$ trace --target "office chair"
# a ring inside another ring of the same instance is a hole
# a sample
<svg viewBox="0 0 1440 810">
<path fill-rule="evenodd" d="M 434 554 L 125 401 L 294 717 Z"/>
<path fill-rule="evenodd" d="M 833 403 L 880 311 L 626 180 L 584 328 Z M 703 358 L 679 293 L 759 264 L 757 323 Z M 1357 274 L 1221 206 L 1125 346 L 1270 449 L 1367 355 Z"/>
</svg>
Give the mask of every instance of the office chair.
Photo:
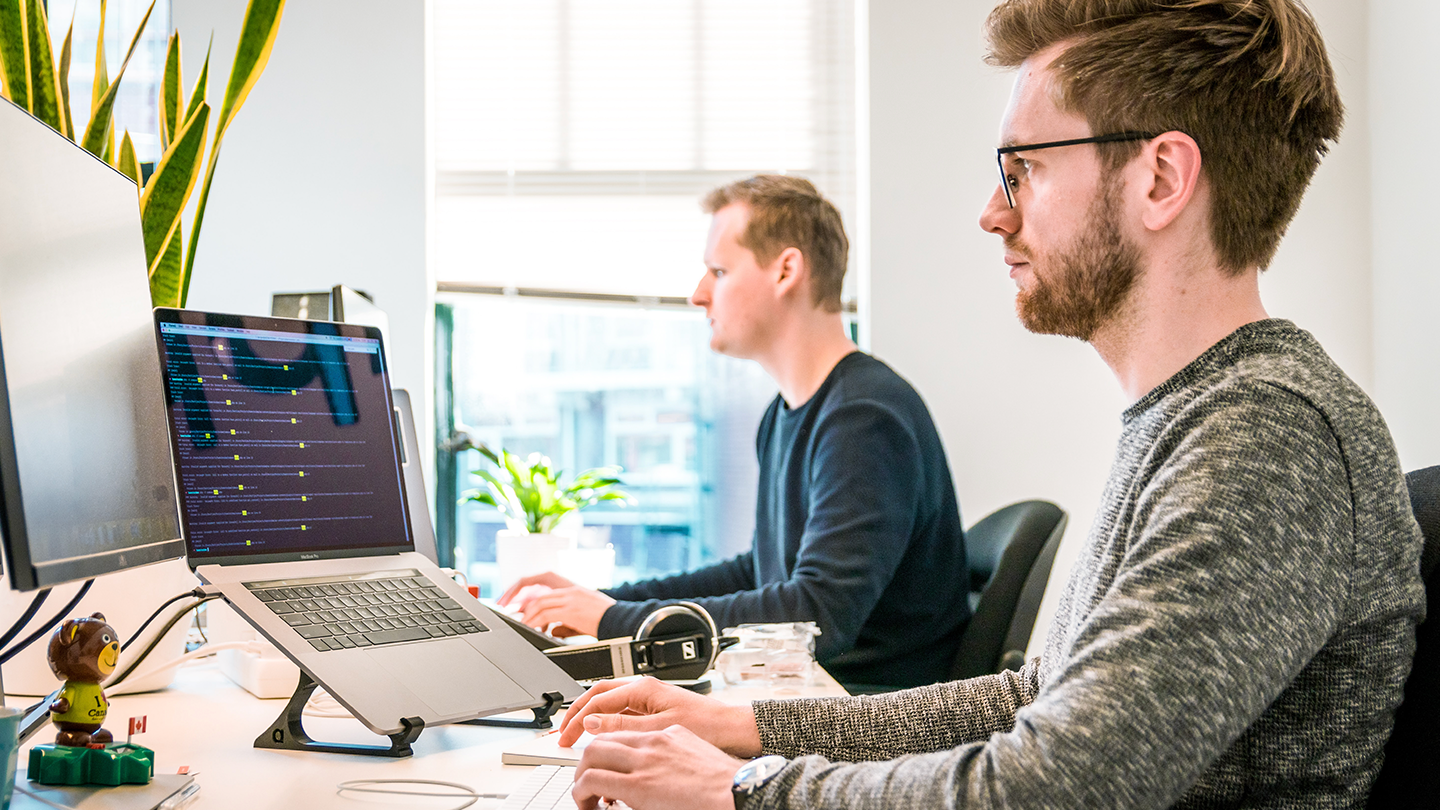
<svg viewBox="0 0 1440 810">
<path fill-rule="evenodd" d="M 1406 475 L 1413 510 L 1424 536 L 1421 570 L 1428 602 L 1427 619 L 1417 628 L 1414 664 L 1405 686 L 1403 702 L 1397 711 L 1394 730 L 1384 749 L 1384 763 L 1370 794 L 1368 808 L 1404 809 L 1434 807 L 1440 792 L 1440 722 L 1440 536 L 1440 465 L 1412 472 Z"/>
<path fill-rule="evenodd" d="M 962 637 L 951 673 L 956 680 L 1022 667 L 1026 650 L 1061 537 L 1068 522 L 1067 513 L 1052 502 L 1033 500 L 1009 505 L 984 517 L 967 531 L 965 537 L 971 580 L 972 617 Z"/>
</svg>

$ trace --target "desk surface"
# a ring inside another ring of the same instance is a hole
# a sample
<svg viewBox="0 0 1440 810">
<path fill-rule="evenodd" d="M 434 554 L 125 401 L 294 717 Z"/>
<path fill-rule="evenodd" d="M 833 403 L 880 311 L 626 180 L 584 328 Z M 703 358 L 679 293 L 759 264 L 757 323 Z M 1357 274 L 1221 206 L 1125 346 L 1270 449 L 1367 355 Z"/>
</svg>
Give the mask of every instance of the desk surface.
<svg viewBox="0 0 1440 810">
<path fill-rule="evenodd" d="M 122 740 L 129 716 L 147 715 L 147 732 L 133 740 L 156 751 L 156 773 L 172 773 L 186 765 L 202 787 L 192 808 L 353 808 L 357 810 L 430 810 L 455 806 L 459 801 L 335 793 L 337 783 L 355 779 L 431 779 L 463 783 L 480 792 L 507 793 L 520 783 L 530 767 L 501 765 L 501 752 L 508 742 L 545 734 L 541 731 L 464 726 L 427 727 L 413 745 L 414 755 L 403 759 L 255 749 L 252 741 L 273 722 L 284 706 L 285 700 L 259 700 L 231 682 L 211 663 L 201 662 L 182 669 L 169 689 L 155 693 L 113 697 L 106 726 Z M 823 686 L 772 690 L 756 687 L 725 687 L 718 677 L 713 698 L 737 705 L 766 697 L 814 697 L 846 694 L 838 684 L 823 675 Z M 305 716 L 305 730 L 316 740 L 369 743 L 383 742 L 355 720 Z M 31 743 L 48 742 L 52 735 L 43 729 Z M 500 802 L 483 800 L 475 808 L 497 807 Z"/>
</svg>

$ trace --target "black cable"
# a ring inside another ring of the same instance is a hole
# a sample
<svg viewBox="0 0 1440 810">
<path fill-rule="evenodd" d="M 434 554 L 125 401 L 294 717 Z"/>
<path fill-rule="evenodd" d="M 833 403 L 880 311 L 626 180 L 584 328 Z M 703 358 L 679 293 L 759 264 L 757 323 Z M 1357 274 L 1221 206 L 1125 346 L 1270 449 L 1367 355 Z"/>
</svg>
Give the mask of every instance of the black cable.
<svg viewBox="0 0 1440 810">
<path fill-rule="evenodd" d="M 46 600 L 51 592 L 51 588 L 45 588 L 37 593 L 23 615 L 0 638 L 0 649 L 10 642 L 24 627 L 37 612 Z"/>
<path fill-rule="evenodd" d="M 88 592 L 95 581 L 91 579 L 86 581 L 72 598 L 57 614 L 41 625 L 30 635 L 20 641 L 0 655 L 0 664 L 4 664 L 39 638 L 46 634 L 56 625 L 63 621 Z"/>
<path fill-rule="evenodd" d="M 219 593 L 205 596 L 186 606 L 172 617 L 152 638 L 145 648 L 129 663 L 124 671 L 115 676 L 105 684 L 106 689 L 111 688 L 117 685 L 132 674 L 149 654 L 156 648 L 165 636 L 180 620 L 202 604 L 222 597 Z"/>
<path fill-rule="evenodd" d="M 198 587 L 168 599 L 151 614 L 121 647 L 122 652 L 127 650 L 134 642 L 140 638 L 146 628 L 170 605 L 186 598 L 200 598 L 206 594 L 202 588 Z"/>
</svg>

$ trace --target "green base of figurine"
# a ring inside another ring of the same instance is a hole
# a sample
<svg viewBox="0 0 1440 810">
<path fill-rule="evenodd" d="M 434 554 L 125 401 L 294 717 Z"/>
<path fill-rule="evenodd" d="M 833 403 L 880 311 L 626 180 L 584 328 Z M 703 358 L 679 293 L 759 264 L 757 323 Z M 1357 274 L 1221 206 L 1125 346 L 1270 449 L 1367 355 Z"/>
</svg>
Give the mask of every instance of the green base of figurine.
<svg viewBox="0 0 1440 810">
<path fill-rule="evenodd" d="M 150 749 L 126 743 L 113 743 L 102 748 L 72 747 L 44 744 L 35 746 L 29 753 L 27 777 L 31 780 L 45 785 L 87 785 L 114 786 L 122 784 L 148 784 L 153 774 L 154 753 Z"/>
</svg>

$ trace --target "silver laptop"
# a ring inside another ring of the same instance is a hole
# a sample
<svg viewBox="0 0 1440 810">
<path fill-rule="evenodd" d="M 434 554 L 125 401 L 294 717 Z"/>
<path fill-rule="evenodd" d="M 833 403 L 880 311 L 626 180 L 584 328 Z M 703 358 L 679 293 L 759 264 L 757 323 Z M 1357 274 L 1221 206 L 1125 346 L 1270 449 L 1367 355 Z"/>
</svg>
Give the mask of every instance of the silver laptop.
<svg viewBox="0 0 1440 810">
<path fill-rule="evenodd" d="M 375 733 L 399 734 L 415 716 L 428 726 L 543 705 L 546 692 L 559 692 L 568 702 L 584 690 L 415 549 L 398 449 L 398 432 L 380 334 L 376 328 L 354 324 L 207 313 L 162 308 L 155 311 L 184 536 L 190 565 L 204 582 L 218 589 L 237 611 Z"/>
</svg>

